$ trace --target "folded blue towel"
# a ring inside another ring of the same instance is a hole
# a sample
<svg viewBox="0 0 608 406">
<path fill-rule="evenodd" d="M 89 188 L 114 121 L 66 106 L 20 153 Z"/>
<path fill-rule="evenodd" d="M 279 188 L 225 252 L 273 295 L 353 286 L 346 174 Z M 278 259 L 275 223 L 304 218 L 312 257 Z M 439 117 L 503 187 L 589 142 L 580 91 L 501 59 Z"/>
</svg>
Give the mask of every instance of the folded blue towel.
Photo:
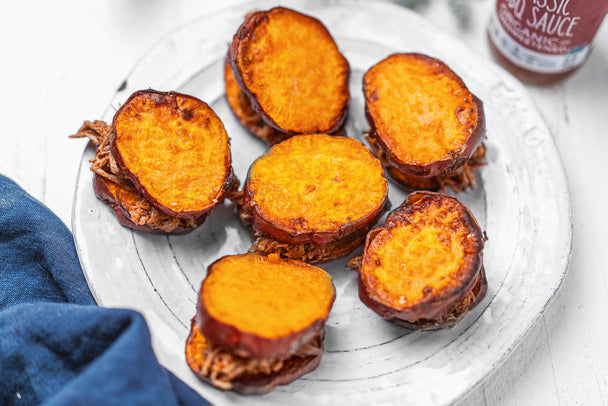
<svg viewBox="0 0 608 406">
<path fill-rule="evenodd" d="M 149 331 L 142 316 L 135 311 L 99 308 L 95 304 L 82 273 L 70 232 L 56 216 L 12 181 L 0 174 L 0 405 L 209 405 L 206 401 L 159 364 L 152 350 Z"/>
</svg>

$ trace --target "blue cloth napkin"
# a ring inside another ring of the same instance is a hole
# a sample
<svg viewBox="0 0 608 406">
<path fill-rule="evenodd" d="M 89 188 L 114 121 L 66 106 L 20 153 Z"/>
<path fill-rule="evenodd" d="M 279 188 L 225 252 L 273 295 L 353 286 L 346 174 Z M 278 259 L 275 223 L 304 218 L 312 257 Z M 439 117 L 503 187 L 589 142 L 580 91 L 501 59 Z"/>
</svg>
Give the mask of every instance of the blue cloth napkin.
<svg viewBox="0 0 608 406">
<path fill-rule="evenodd" d="M 56 216 L 12 181 L 0 174 L 0 405 L 209 405 L 206 401 L 159 364 L 152 350 L 148 328 L 142 316 L 134 311 L 100 308 L 96 306 L 82 274 L 71 233 Z"/>
</svg>

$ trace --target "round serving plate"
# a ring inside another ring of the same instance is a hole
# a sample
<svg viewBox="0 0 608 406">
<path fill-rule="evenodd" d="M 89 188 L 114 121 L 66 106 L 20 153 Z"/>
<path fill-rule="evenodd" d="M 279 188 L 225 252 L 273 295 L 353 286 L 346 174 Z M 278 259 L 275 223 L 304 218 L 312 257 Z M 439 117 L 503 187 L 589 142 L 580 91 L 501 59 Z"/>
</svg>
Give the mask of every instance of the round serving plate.
<svg viewBox="0 0 608 406">
<path fill-rule="evenodd" d="M 195 310 L 197 292 L 208 265 L 223 255 L 247 252 L 253 240 L 237 218 L 234 205 L 228 202 L 213 211 L 203 225 L 185 236 L 162 236 L 135 232 L 120 225 L 110 210 L 94 196 L 88 160 L 94 156 L 94 147 L 89 145 L 83 154 L 75 194 L 72 225 L 80 261 L 92 292 L 100 306 L 131 308 L 143 313 L 151 330 L 153 346 L 160 362 L 214 404 L 379 404 L 447 404 L 457 400 L 487 377 L 513 350 L 546 309 L 567 272 L 572 238 L 570 203 L 563 169 L 550 133 L 521 84 L 495 64 L 483 58 L 412 11 L 390 3 L 340 0 L 320 1 L 295 0 L 288 7 L 319 18 L 331 32 L 351 66 L 351 97 L 346 135 L 363 141 L 368 127 L 364 114 L 362 75 L 374 64 L 393 52 L 419 52 L 444 60 L 465 82 L 471 91 L 484 102 L 487 128 L 487 162 L 478 175 L 479 188 L 457 195 L 472 211 L 489 238 L 483 253 L 488 285 L 487 297 L 454 328 L 431 332 L 409 331 L 384 321 L 360 302 L 357 292 L 356 273 L 345 270 L 345 264 L 353 255 L 321 266 L 332 274 L 338 295 L 326 326 L 325 353 L 318 369 L 287 386 L 279 387 L 268 395 L 250 397 L 219 391 L 198 380 L 185 364 L 184 345 Z M 222 120 L 231 138 L 233 163 L 236 175 L 244 182 L 249 165 L 268 148 L 239 125 L 225 101 L 223 82 L 223 64 L 228 45 L 246 13 L 255 9 L 270 9 L 276 2 L 255 2 L 207 15 L 163 37 L 135 66 L 102 119 L 110 123 L 114 112 L 133 91 L 149 88 L 187 93 L 206 101 Z M 406 196 L 394 183 L 389 184 L 389 202 L 396 208 Z"/>
</svg>

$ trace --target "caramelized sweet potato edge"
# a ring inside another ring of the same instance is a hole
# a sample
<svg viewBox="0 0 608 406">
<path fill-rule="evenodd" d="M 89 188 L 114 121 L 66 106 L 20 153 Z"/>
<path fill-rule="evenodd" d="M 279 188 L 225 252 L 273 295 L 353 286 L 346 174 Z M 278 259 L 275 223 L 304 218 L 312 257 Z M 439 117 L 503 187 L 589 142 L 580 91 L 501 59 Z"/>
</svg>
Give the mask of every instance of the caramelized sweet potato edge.
<svg viewBox="0 0 608 406">
<path fill-rule="evenodd" d="M 135 99 L 141 97 L 151 98 L 156 104 L 176 104 L 176 97 L 181 97 L 195 100 L 206 105 L 206 103 L 197 99 L 192 96 L 171 91 L 169 92 L 163 92 L 149 89 L 134 92 L 121 106 L 115 113 L 112 123 L 112 132 L 110 140 L 110 149 L 118 165 L 125 175 L 132 183 L 138 192 L 142 194 L 152 205 L 162 212 L 170 216 L 181 218 L 189 218 L 196 217 L 209 212 L 215 207 L 223 202 L 224 199 L 234 187 L 233 182 L 238 182 L 233 170 L 231 163 L 231 153 L 227 155 L 224 166 L 225 172 L 223 183 L 221 188 L 214 198 L 211 204 L 206 207 L 196 211 L 176 212 L 163 205 L 153 196 L 147 191 L 145 186 L 140 183 L 138 175 L 130 170 L 125 163 L 116 145 L 116 123 L 119 118 L 122 111 Z M 214 114 L 213 109 L 209 108 Z"/>
</svg>

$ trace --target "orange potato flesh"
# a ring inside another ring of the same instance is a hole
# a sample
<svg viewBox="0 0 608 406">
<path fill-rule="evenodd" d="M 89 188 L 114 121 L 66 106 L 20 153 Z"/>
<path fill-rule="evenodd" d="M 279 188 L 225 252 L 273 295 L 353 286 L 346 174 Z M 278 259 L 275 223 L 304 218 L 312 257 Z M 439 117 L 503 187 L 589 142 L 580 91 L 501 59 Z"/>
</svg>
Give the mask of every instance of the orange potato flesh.
<svg viewBox="0 0 608 406">
<path fill-rule="evenodd" d="M 338 129 L 344 119 L 349 99 L 348 79 L 349 75 L 349 66 L 330 34 L 320 21 L 312 17 L 284 8 L 278 7 L 265 12 L 258 12 L 250 14 L 235 36 L 231 49 L 231 64 L 240 83 L 245 91 L 250 95 L 257 110 L 268 118 L 270 123 L 280 131 L 292 134 L 331 133 Z"/>
<path fill-rule="evenodd" d="M 483 246 L 483 237 L 478 225 L 466 207 L 452 197 L 438 193 L 418 192 L 409 195 L 404 204 L 389 215 L 385 227 L 370 231 L 359 270 L 361 283 L 370 298 L 381 305 L 405 316 L 412 316 L 408 320 L 423 318 L 433 319 L 451 303 L 462 297 L 476 283 L 481 266 L 481 253 Z M 440 309 L 431 306 L 435 303 L 440 303 Z"/>
<path fill-rule="evenodd" d="M 441 61 L 418 54 L 394 54 L 372 67 L 364 76 L 364 85 L 367 113 L 372 121 L 381 144 L 390 152 L 393 159 L 408 165 L 428 165 L 434 162 L 449 160 L 470 150 L 469 156 L 477 146 L 480 137 L 473 137 L 477 131 L 480 112 L 474 98 L 460 78 Z M 469 146 L 470 142 L 475 142 L 474 149 Z"/>
<path fill-rule="evenodd" d="M 322 135 L 303 135 L 292 137 L 285 141 L 272 147 L 268 153 L 254 162 L 250 170 L 245 192 L 246 198 L 253 200 L 258 215 L 278 229 L 283 230 L 293 235 L 311 233 L 338 233 L 343 227 L 371 221 L 384 205 L 387 195 L 388 187 L 381 164 L 361 142 L 350 138 Z"/>
<path fill-rule="evenodd" d="M 299 333 L 319 320 L 323 321 L 327 318 L 335 297 L 335 292 L 330 275 L 320 268 L 297 261 L 284 261 L 274 254 L 268 257 L 252 254 L 243 254 L 224 257 L 213 264 L 201 287 L 199 300 L 210 318 L 219 323 L 233 327 L 239 332 L 267 339 L 273 339 Z M 204 325 L 200 328 L 204 334 L 208 333 Z"/>
<path fill-rule="evenodd" d="M 273 127 L 269 125 L 264 121 L 262 116 L 257 113 L 253 108 L 249 99 L 241 89 L 236 81 L 231 67 L 227 60 L 225 64 L 224 75 L 225 91 L 228 104 L 240 123 L 250 130 L 258 137 L 266 141 L 272 145 L 277 143 L 289 137 L 289 134 L 282 133 Z"/>
<path fill-rule="evenodd" d="M 139 191 L 143 193 L 152 204 L 167 214 L 182 217 L 191 217 L 206 212 L 219 203 L 232 179 L 229 138 L 220 120 L 208 105 L 194 97 L 170 92 L 141 91 L 134 94 L 117 112 L 113 122 L 114 138 L 112 142 L 112 151 L 122 169 Z"/>
</svg>

